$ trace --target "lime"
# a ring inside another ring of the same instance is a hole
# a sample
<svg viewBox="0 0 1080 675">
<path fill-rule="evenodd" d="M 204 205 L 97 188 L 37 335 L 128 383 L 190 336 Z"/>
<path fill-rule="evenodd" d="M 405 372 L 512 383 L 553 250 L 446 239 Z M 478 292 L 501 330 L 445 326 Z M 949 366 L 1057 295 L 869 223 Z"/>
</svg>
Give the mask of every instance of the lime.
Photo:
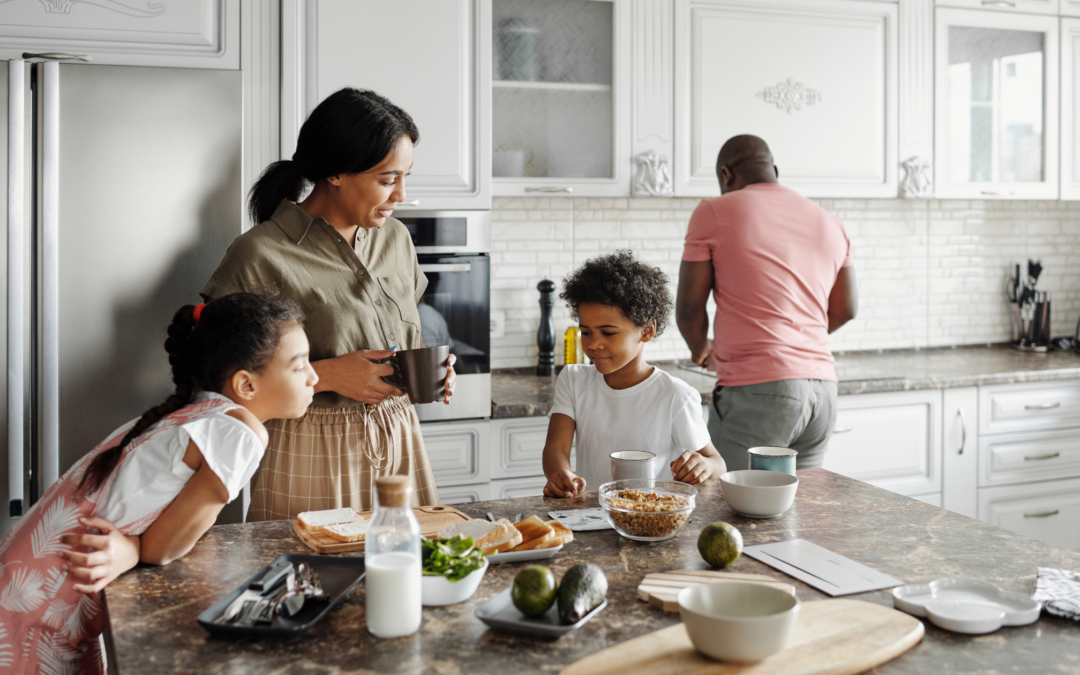
<svg viewBox="0 0 1080 675">
<path fill-rule="evenodd" d="M 742 535 L 737 528 L 725 522 L 718 521 L 706 526 L 702 531 L 698 540 L 698 550 L 704 560 L 715 568 L 724 568 L 735 562 L 741 556 L 743 545 Z"/>
<path fill-rule="evenodd" d="M 556 587 L 554 575 L 548 567 L 539 565 L 532 565 L 523 568 L 514 578 L 511 591 L 511 596 L 514 606 L 526 616 L 531 617 L 539 617 L 548 611 L 556 600 Z"/>
</svg>

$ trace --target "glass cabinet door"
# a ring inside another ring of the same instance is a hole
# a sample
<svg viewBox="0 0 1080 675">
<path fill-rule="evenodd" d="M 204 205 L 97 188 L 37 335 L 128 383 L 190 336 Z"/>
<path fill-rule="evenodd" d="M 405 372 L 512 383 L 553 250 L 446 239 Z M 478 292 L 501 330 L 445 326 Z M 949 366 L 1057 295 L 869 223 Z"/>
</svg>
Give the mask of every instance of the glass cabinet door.
<svg viewBox="0 0 1080 675">
<path fill-rule="evenodd" d="M 938 10 L 936 90 L 936 194 L 941 197 L 1002 198 L 1056 198 L 1058 186 L 1057 83 L 1057 52 L 1058 20 L 1053 17 L 1010 15 L 981 11 Z"/>
<path fill-rule="evenodd" d="M 511 195 L 530 193 L 603 194 L 624 180 L 628 192 L 628 168 L 621 166 L 620 138 L 628 136 L 628 128 L 619 128 L 627 107 L 622 101 L 629 89 L 619 79 L 630 65 L 616 58 L 627 36 L 619 31 L 621 15 L 629 13 L 620 2 L 599 0 L 494 0 L 492 6 L 493 53 L 492 100 L 492 168 L 496 194 Z"/>
</svg>

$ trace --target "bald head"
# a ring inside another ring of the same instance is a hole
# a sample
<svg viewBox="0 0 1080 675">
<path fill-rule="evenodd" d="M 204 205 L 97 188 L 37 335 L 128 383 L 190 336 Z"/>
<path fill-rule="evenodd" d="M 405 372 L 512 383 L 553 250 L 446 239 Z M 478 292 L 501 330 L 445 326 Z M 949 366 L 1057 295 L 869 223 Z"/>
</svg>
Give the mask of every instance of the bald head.
<svg viewBox="0 0 1080 675">
<path fill-rule="evenodd" d="M 748 185 L 759 183 L 776 183 L 778 174 L 771 151 L 764 139 L 751 135 L 740 135 L 731 138 L 723 146 L 718 155 L 716 169 L 722 193 L 738 190 Z"/>
</svg>

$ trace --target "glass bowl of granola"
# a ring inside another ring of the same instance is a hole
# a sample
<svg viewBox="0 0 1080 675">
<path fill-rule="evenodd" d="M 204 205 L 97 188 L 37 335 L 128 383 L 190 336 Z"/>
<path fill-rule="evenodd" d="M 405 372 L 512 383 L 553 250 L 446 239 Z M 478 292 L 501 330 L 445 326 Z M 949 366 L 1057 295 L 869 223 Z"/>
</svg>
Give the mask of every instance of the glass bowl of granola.
<svg viewBox="0 0 1080 675">
<path fill-rule="evenodd" d="M 609 482 L 599 486 L 599 501 L 610 524 L 621 536 L 638 541 L 661 541 L 673 538 L 688 521 L 696 505 L 697 489 L 689 484 L 675 481 L 634 479 Z"/>
</svg>

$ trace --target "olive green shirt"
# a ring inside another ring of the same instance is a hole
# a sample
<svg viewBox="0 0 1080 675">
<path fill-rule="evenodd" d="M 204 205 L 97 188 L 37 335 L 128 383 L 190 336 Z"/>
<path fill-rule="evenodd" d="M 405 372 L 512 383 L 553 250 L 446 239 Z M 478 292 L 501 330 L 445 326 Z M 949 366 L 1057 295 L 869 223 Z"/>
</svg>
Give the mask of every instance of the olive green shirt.
<svg viewBox="0 0 1080 675">
<path fill-rule="evenodd" d="M 298 303 L 305 314 L 305 329 L 311 345 L 311 361 L 322 360 L 358 350 L 412 349 L 422 347 L 420 322 L 417 305 L 429 283 L 420 268 L 409 233 L 401 222 L 391 217 L 375 229 L 359 228 L 353 247 L 325 219 L 313 217 L 291 201 L 283 200 L 269 221 L 261 223 L 234 240 L 216 271 L 200 293 L 206 300 L 237 292 L 256 292 L 274 289 Z M 313 404 L 328 407 L 353 407 L 361 403 L 333 392 L 316 393 Z"/>
</svg>

